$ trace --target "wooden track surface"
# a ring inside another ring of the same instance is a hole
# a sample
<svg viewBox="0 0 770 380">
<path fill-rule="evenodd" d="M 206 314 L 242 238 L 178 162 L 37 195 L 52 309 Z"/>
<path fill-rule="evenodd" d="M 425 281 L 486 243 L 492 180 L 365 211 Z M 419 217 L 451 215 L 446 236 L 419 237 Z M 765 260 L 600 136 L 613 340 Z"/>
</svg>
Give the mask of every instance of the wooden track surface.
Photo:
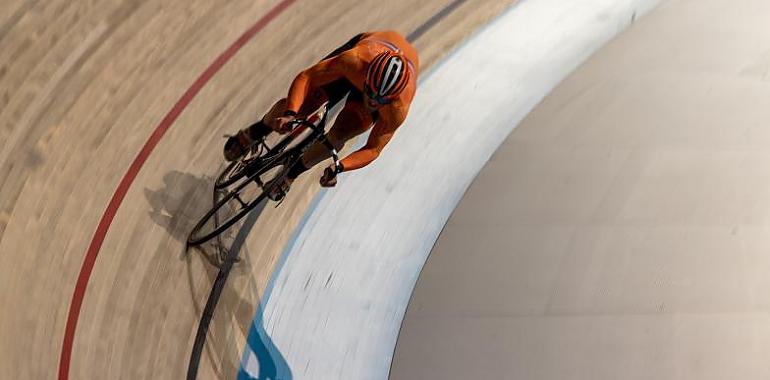
<svg viewBox="0 0 770 380">
<path fill-rule="evenodd" d="M 207 66 L 257 20 L 275 6 L 276 1 L 179 1 L 7 0 L 0 3 L 0 306 L 0 379 L 55 379 L 73 290 L 94 231 L 121 178 L 161 119 Z M 390 28 L 410 33 L 448 4 L 449 0 L 409 1 L 303 1 L 295 2 L 242 48 L 193 99 L 152 153 L 126 195 L 107 234 L 89 282 L 77 326 L 69 374 L 74 379 L 109 378 L 177 379 L 184 376 L 197 323 L 216 270 L 197 252 L 184 253 L 184 241 L 193 223 L 210 204 L 212 177 L 221 165 L 221 136 L 255 121 L 276 98 L 283 95 L 295 74 L 361 30 Z M 242 261 L 234 269 L 215 316 L 200 371 L 200 379 L 234 377 L 255 308 L 277 258 L 316 191 L 317 173 L 311 173 L 298 183 L 280 208 L 267 207 L 258 219 L 241 252 Z M 415 42 L 426 69 L 461 39 L 513 1 L 469 0 Z"/>
</svg>

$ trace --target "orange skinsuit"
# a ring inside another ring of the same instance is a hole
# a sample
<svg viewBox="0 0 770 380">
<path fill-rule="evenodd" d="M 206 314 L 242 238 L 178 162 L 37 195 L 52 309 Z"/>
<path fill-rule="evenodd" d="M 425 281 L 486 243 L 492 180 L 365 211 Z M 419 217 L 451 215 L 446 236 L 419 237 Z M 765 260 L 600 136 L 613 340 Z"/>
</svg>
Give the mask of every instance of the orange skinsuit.
<svg viewBox="0 0 770 380">
<path fill-rule="evenodd" d="M 275 118 L 283 115 L 286 110 L 294 111 L 301 117 L 315 110 L 330 97 L 329 92 L 337 92 L 331 88 L 350 90 L 345 106 L 338 116 L 335 123 L 327 134 L 327 138 L 337 149 L 341 149 L 345 142 L 369 129 L 374 124 L 366 145 L 362 148 L 346 157 L 341 162 L 344 171 L 354 170 L 365 166 L 375 160 L 405 119 L 416 90 L 416 83 L 419 71 L 419 62 L 416 50 L 403 36 L 393 31 L 382 31 L 362 34 L 360 39 L 351 48 L 322 61 L 300 73 L 293 82 L 287 98 L 279 101 L 263 119 L 268 126 L 275 128 Z M 375 110 L 367 109 L 362 94 L 368 65 L 376 55 L 387 50 L 399 50 L 408 61 L 410 76 L 407 86 L 392 103 L 380 106 Z M 309 168 L 330 156 L 328 149 L 320 144 L 316 144 L 305 153 L 302 160 L 305 167 Z"/>
</svg>

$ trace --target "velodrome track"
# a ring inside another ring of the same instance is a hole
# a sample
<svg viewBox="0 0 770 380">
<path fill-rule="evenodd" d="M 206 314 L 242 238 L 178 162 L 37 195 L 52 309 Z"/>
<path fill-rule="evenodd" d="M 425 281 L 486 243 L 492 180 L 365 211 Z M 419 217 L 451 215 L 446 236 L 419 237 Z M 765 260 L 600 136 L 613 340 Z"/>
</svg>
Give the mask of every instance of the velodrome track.
<svg viewBox="0 0 770 380">
<path fill-rule="evenodd" d="M 393 369 L 394 378 L 496 377 L 501 378 L 615 378 L 630 373 L 640 378 L 718 377 L 734 372 L 761 379 L 766 348 L 762 325 L 762 202 L 751 189 L 761 188 L 762 111 L 737 99 L 760 99 L 766 72 L 758 29 L 763 7 L 756 0 L 731 8 L 723 1 L 711 0 L 694 10 L 692 1 L 671 1 L 580 69 L 537 108 L 491 160 L 496 182 L 483 172 L 440 238 L 406 318 Z M 0 213 L 0 375 L 4 378 L 184 378 L 197 324 L 216 272 L 199 252 L 184 253 L 185 234 L 209 202 L 211 178 L 220 163 L 221 136 L 253 120 L 276 96 L 263 88 L 282 94 L 295 73 L 359 30 L 387 27 L 413 33 L 426 70 L 465 36 L 511 3 L 485 1 L 408 3 L 363 7 L 341 2 L 115 3 L 28 2 L 6 3 L 0 17 L 0 88 L 3 92 Z M 372 304 L 372 288 L 388 295 L 396 282 L 402 304 L 432 243 L 466 186 L 486 160 L 459 165 L 464 176 L 435 194 L 444 208 L 428 209 L 390 221 L 423 225 L 399 247 L 378 217 L 365 229 L 350 206 L 365 204 L 358 193 L 382 173 L 370 195 L 405 194 L 384 163 L 347 179 L 338 189 L 317 195 L 314 175 L 307 175 L 280 208 L 268 207 L 249 222 L 248 237 L 238 246 L 243 260 L 232 269 L 214 318 L 200 365 L 200 378 L 378 378 L 387 373 L 390 356 L 370 347 L 394 344 L 377 338 L 392 335 L 405 305 Z M 593 51 L 644 14 L 656 2 L 590 0 L 583 9 L 549 18 L 554 30 L 579 20 L 595 27 L 554 34 L 585 49 L 572 51 L 563 44 L 551 46 L 553 55 L 526 55 L 555 69 L 515 90 L 518 95 L 545 94 Z M 649 125 L 611 122 L 635 109 L 640 93 L 656 95 L 658 111 L 634 116 L 658 124 L 659 141 L 644 133 Z M 468 256 L 468 235 L 456 231 L 473 224 L 471 232 L 491 239 L 475 209 L 496 217 L 494 231 L 523 240 L 475 246 Z M 513 111 L 488 154 L 540 99 L 512 100 Z M 694 104 L 723 104 L 726 93 L 701 88 L 704 78 L 737 100 L 692 124 Z M 677 36 L 651 55 L 634 49 L 655 33 Z M 486 331 L 453 322 L 486 319 L 526 321 Z M 728 9 L 728 15 L 750 21 L 744 29 L 705 22 Z M 399 264 L 412 270 L 410 282 L 386 260 L 410 249 L 416 254 Z M 462 296 L 506 276 L 496 297 Z M 324 319 L 314 310 L 337 310 L 331 324 L 348 323 L 347 330 L 313 326 Z M 449 57 L 432 76 L 461 68 L 462 51 Z M 626 82 L 626 68 L 640 61 L 641 79 Z M 337 216 L 342 237 L 327 234 L 329 215 Z M 558 1 L 528 0 L 511 13 Z M 370 280 L 351 293 L 351 273 Z M 726 34 L 709 49 L 699 38 Z M 672 56 L 678 70 L 654 65 Z M 402 139 L 401 154 L 420 144 Z M 498 197 L 511 204 L 484 209 Z M 515 38 L 521 51 L 537 44 Z M 586 336 L 571 332 L 557 321 L 566 321 Z M 578 196 L 601 193 L 604 203 Z M 380 314 L 388 316 L 382 324 L 366 324 Z M 692 24 L 677 22 L 696 9 Z M 475 41 L 496 30 L 494 25 L 475 36 Z M 441 87 L 425 83 L 434 99 Z M 678 107 L 694 91 L 691 107 Z M 735 264 L 728 254 L 738 251 L 742 260 Z M 549 38 L 545 33 L 530 38 L 541 43 Z M 619 354 L 610 365 L 597 360 Z M 302 283 L 309 293 L 291 293 Z M 590 346 L 571 352 L 576 341 Z M 578 194 L 576 202 L 558 191 Z M 506 58 L 528 67 L 512 53 Z M 290 49 L 299 40 L 307 50 Z M 729 130 L 727 119 L 741 125 Z M 541 169 L 555 178 L 537 176 Z M 610 254 L 628 246 L 620 257 Z M 637 315 L 653 315 L 646 323 Z"/>
<path fill-rule="evenodd" d="M 0 3 L 0 296 L 0 378 L 61 379 L 125 378 L 176 379 L 185 377 L 196 328 L 216 271 L 198 252 L 184 253 L 186 234 L 210 202 L 212 177 L 221 165 L 221 137 L 255 121 L 276 98 L 284 95 L 293 76 L 361 30 L 386 28 L 419 33 L 415 41 L 426 69 L 470 32 L 509 5 L 511 1 L 390 1 L 386 3 L 371 1 L 57 1 L 11 0 Z M 278 257 L 317 189 L 315 173 L 309 174 L 278 209 L 269 207 L 259 217 L 241 251 L 242 262 L 233 269 L 212 323 L 199 372 L 200 379 L 236 377 L 256 306 Z"/>
</svg>

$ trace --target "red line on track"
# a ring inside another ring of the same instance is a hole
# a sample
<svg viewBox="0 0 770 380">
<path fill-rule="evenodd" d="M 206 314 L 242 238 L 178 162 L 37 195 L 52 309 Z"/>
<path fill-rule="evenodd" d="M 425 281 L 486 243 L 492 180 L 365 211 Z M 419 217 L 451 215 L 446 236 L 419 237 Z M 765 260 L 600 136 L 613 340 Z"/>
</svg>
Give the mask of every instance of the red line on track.
<svg viewBox="0 0 770 380">
<path fill-rule="evenodd" d="M 97 227 L 82 264 L 72 298 L 68 314 L 59 364 L 58 380 L 68 380 L 73 345 L 78 320 L 86 289 L 96 260 L 110 226 L 124 198 L 143 165 L 159 142 L 179 116 L 211 78 L 253 37 L 297 0 L 282 0 L 245 32 L 207 68 L 187 90 L 158 125 L 128 169 L 114 193 Z"/>
</svg>

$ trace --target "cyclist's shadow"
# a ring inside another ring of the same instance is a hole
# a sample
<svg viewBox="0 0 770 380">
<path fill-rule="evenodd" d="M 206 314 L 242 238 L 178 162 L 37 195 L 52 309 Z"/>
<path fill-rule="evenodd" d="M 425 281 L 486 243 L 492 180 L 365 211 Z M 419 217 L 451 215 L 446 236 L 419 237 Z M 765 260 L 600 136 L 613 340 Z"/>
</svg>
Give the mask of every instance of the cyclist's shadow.
<svg viewBox="0 0 770 380">
<path fill-rule="evenodd" d="M 213 205 L 215 196 L 213 188 L 214 178 L 205 176 L 199 177 L 192 174 L 175 171 L 170 171 L 163 176 L 164 187 L 156 190 L 145 188 L 145 195 L 150 207 L 149 216 L 157 225 L 163 227 L 171 237 L 183 244 L 183 255 L 189 251 L 196 251 L 202 254 L 205 259 L 215 266 L 220 266 L 233 237 L 238 231 L 237 225 L 227 231 L 219 238 L 212 239 L 210 243 L 200 245 L 193 248 L 187 248 L 186 243 L 190 232 L 200 217 Z M 264 207 L 264 203 L 250 212 L 250 214 L 259 217 Z"/>
<path fill-rule="evenodd" d="M 158 225 L 162 227 L 176 240 L 184 244 L 187 240 L 187 236 L 199 217 L 211 206 L 214 177 L 198 177 L 192 174 L 175 171 L 170 171 L 163 176 L 163 188 L 153 190 L 145 187 L 144 192 L 150 207 L 149 217 Z"/>
</svg>

